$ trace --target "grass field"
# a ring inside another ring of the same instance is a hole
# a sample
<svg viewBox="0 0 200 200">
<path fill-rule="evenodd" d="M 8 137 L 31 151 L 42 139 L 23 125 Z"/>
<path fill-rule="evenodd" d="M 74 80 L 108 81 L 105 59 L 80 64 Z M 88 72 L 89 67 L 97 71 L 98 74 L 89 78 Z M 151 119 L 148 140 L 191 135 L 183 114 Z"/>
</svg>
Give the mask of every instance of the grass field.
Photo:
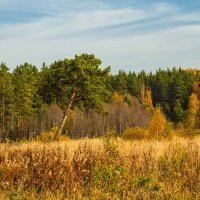
<svg viewBox="0 0 200 200">
<path fill-rule="evenodd" d="M 72 140 L 60 142 L 43 143 L 39 142 L 11 143 L 0 144 L 0 199 L 64 199 L 165 199 L 200 199 L 200 137 L 196 137 L 192 139 L 188 139 L 180 137 L 175 137 L 169 141 L 165 140 L 161 141 L 150 140 L 146 141 L 125 141 L 121 139 L 115 139 L 109 137 L 102 139 L 90 139 Z"/>
</svg>

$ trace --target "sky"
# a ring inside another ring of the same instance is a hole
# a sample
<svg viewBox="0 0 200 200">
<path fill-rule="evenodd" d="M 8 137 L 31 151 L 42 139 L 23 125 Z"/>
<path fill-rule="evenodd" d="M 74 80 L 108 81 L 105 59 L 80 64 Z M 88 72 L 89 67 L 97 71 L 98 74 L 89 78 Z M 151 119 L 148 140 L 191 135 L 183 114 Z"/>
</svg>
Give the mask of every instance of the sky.
<svg viewBox="0 0 200 200">
<path fill-rule="evenodd" d="M 175 67 L 190 68 L 200 68 L 200 0 L 165 0 L 161 1 L 155 0 L 0 0 L 0 62 L 5 62 L 12 70 L 18 65 L 28 62 L 40 68 L 44 61 L 48 66 L 56 60 L 67 58 L 73 58 L 75 54 L 91 53 L 102 60 L 102 67 L 111 66 L 112 73 L 116 73 L 120 69 L 139 72 L 144 69 L 147 71 L 153 71 L 159 68 Z"/>
</svg>

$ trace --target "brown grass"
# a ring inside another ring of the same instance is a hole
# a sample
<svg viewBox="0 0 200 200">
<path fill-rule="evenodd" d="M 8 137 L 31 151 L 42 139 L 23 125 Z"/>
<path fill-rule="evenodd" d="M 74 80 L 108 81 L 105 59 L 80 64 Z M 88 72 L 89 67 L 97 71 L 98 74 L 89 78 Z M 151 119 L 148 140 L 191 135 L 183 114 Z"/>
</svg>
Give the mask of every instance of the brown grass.
<svg viewBox="0 0 200 200">
<path fill-rule="evenodd" d="M 37 142 L 15 143 L 0 144 L 0 199 L 101 199 L 200 199 L 200 137 L 189 139 L 179 137 L 175 137 L 171 140 L 155 141 L 156 140 L 146 141 L 124 141 L 121 139 L 116 139 L 108 138 L 103 140 L 97 139 L 85 139 L 46 143 Z"/>
</svg>

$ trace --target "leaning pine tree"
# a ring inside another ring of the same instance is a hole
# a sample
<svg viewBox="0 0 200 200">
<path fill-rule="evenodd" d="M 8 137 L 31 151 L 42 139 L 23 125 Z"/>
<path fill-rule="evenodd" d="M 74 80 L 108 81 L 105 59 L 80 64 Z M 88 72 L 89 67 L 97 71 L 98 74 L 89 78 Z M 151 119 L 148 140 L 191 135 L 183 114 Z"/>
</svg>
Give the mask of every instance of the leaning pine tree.
<svg viewBox="0 0 200 200">
<path fill-rule="evenodd" d="M 83 108 L 88 109 L 94 109 L 98 111 L 102 111 L 102 103 L 109 94 L 108 90 L 107 92 L 105 81 L 108 76 L 110 72 L 110 67 L 103 69 L 100 68 L 101 61 L 92 54 L 91 55 L 83 54 L 79 56 L 76 55 L 74 59 L 59 61 L 56 62 L 50 66 L 54 79 L 54 85 L 56 90 L 59 90 L 62 95 L 62 102 L 64 102 L 67 98 L 64 115 L 57 132 L 55 135 L 56 140 L 62 132 L 70 111 L 72 105 L 77 105 Z"/>
</svg>

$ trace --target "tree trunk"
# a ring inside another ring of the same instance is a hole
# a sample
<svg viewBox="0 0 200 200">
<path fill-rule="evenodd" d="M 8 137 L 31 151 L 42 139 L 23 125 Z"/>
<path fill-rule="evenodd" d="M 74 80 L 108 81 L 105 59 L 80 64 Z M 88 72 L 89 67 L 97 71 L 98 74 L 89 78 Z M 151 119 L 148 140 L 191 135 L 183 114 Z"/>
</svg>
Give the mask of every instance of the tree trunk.
<svg viewBox="0 0 200 200">
<path fill-rule="evenodd" d="M 3 134 L 5 133 L 5 98 L 3 93 L 3 97 L 2 97 L 3 99 L 2 99 L 2 103 L 3 103 L 3 109 L 2 109 L 2 131 L 3 131 Z M 4 135 L 3 136 L 4 136 Z"/>
<path fill-rule="evenodd" d="M 62 120 L 58 129 L 58 130 L 55 135 L 55 139 L 54 137 L 55 140 L 59 138 L 58 137 L 62 132 L 66 121 L 68 117 L 68 114 L 69 112 L 75 97 L 76 93 L 77 92 L 73 91 L 70 98 L 69 103 L 68 101 L 67 107 Z"/>
<path fill-rule="evenodd" d="M 11 129 L 13 133 L 14 127 L 14 102 L 12 102 L 12 108 L 11 121 Z"/>
</svg>

